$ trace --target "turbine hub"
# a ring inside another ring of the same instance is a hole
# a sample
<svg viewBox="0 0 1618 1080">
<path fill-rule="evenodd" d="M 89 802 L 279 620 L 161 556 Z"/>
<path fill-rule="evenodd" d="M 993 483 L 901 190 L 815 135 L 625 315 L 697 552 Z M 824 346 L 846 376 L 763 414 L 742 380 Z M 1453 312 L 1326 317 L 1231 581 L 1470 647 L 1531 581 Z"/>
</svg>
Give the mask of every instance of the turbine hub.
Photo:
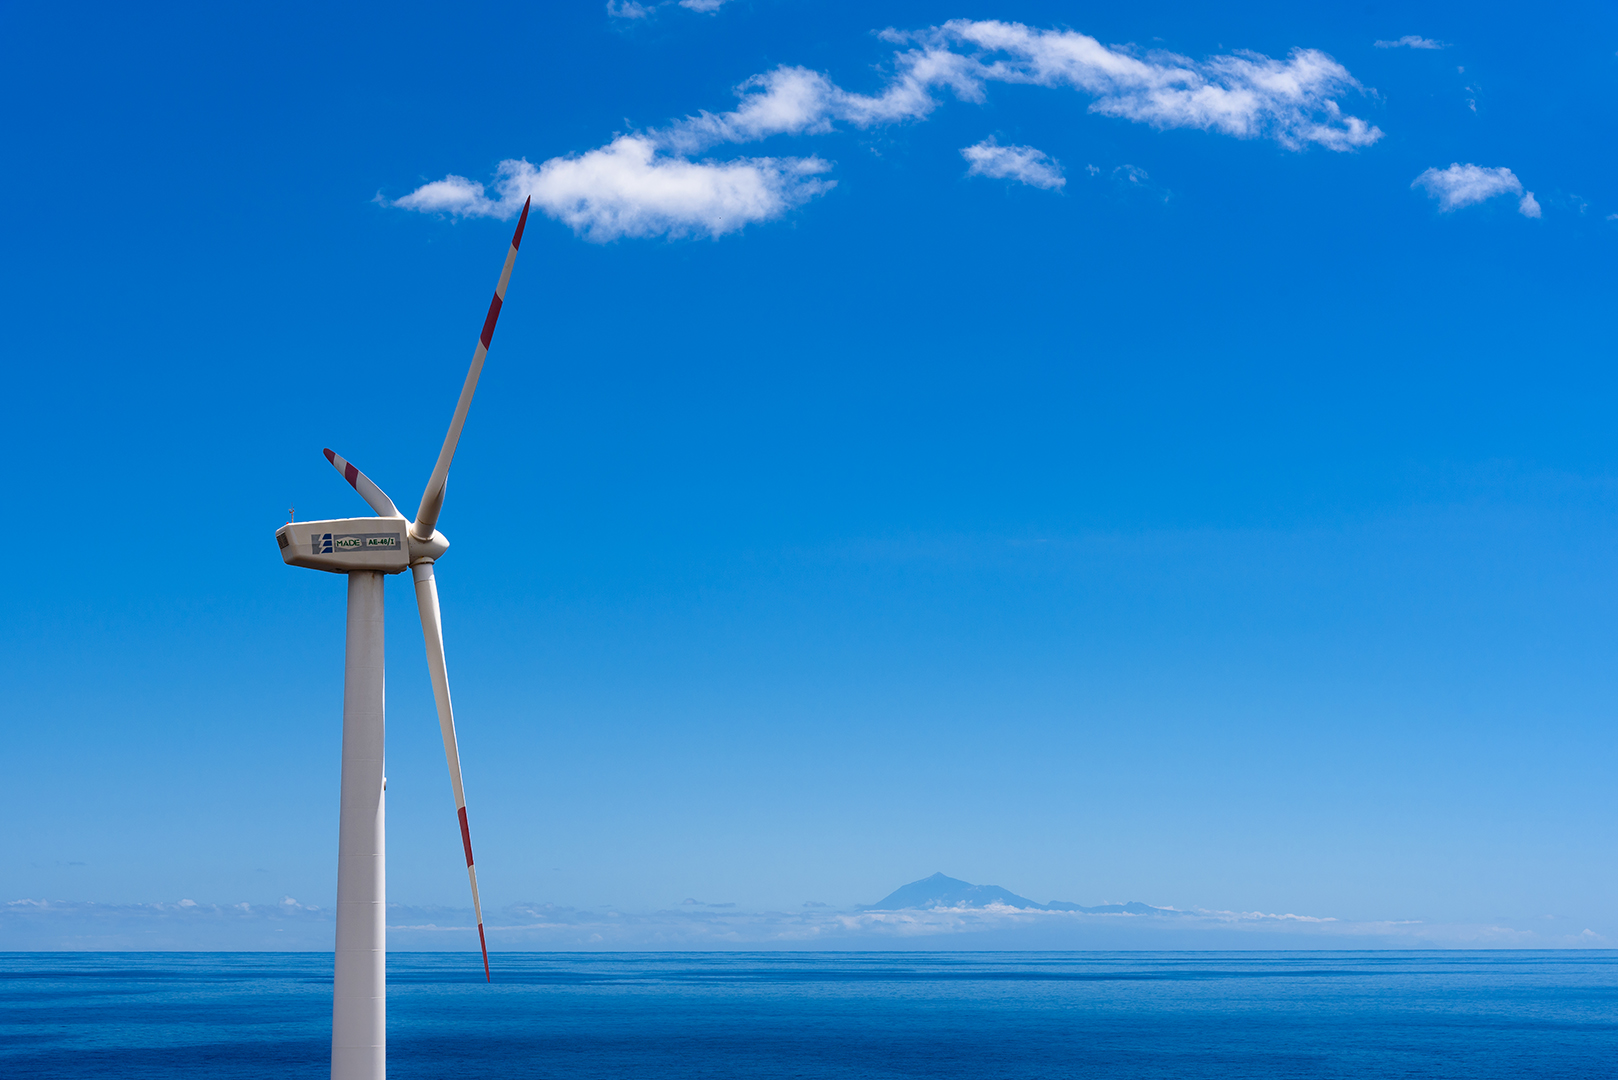
<svg viewBox="0 0 1618 1080">
<path fill-rule="evenodd" d="M 423 540 L 418 539 L 411 530 L 408 535 L 407 542 L 409 563 L 413 566 L 425 562 L 433 562 L 444 554 L 450 545 L 448 539 L 440 532 L 435 529 L 430 538 Z"/>
</svg>

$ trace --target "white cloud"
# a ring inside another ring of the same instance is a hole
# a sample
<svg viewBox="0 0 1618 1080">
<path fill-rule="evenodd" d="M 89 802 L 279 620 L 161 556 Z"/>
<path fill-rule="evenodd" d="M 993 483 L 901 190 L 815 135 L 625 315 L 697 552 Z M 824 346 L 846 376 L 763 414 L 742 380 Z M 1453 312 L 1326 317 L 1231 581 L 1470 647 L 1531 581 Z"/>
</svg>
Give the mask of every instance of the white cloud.
<svg viewBox="0 0 1618 1080">
<path fill-rule="evenodd" d="M 1294 151 L 1314 144 L 1339 152 L 1370 145 L 1383 135 L 1374 125 L 1343 112 L 1337 98 L 1364 90 L 1344 67 L 1317 49 L 1294 49 L 1284 61 L 1247 51 L 1195 61 L 1174 54 L 1109 47 L 1077 32 L 1033 29 L 1015 22 L 956 20 L 918 32 L 883 31 L 882 39 L 909 47 L 895 53 L 887 82 L 874 95 L 843 90 L 821 71 L 784 65 L 740 83 L 737 108 L 717 114 L 704 111 L 656 129 L 619 136 L 605 147 L 532 165 L 525 161 L 503 161 L 491 197 L 483 185 L 454 174 L 423 185 L 391 205 L 422 212 L 510 217 L 529 193 L 542 210 L 588 239 L 603 241 L 625 236 L 721 235 L 780 216 L 833 185 L 819 176 L 831 167 L 819 157 L 764 157 L 695 162 L 690 156 L 721 144 L 758 141 L 775 135 L 825 134 L 841 123 L 862 129 L 924 119 L 942 103 L 935 92 L 946 89 L 962 101 L 981 102 L 990 82 L 1072 88 L 1092 96 L 1090 111 L 1163 128 L 1191 127 L 1247 138 L 1269 138 Z M 1040 187 L 1061 187 L 1060 169 L 1036 149 L 980 145 L 967 154 L 975 174 L 1012 176 Z M 616 18 L 643 19 L 662 4 L 615 0 L 607 8 Z M 724 0 L 679 0 L 690 10 L 714 11 Z"/>
<path fill-rule="evenodd" d="M 1496 196 L 1511 194 L 1521 196 L 1519 212 L 1528 217 L 1539 218 L 1542 210 L 1531 192 L 1524 193 L 1524 186 L 1508 167 L 1487 168 L 1471 164 L 1452 163 L 1447 169 L 1428 168 L 1410 184 L 1413 189 L 1422 189 L 1439 201 L 1439 212 L 1449 212 L 1485 201 Z"/>
<path fill-rule="evenodd" d="M 501 162 L 493 198 L 482 185 L 454 176 L 428 184 L 393 204 L 402 208 L 467 216 L 512 217 L 530 195 L 538 207 L 588 240 L 604 242 L 623 237 L 708 235 L 716 238 L 750 224 L 775 218 L 832 187 L 834 182 L 818 178 L 831 166 L 819 158 L 744 158 L 721 162 L 697 161 L 661 154 L 652 140 L 642 135 L 624 135 L 604 147 L 573 157 L 553 158 L 538 167 L 521 160 Z"/>
<path fill-rule="evenodd" d="M 429 182 L 390 204 L 400 208 L 425 212 L 447 213 L 462 216 L 504 216 L 504 208 L 497 202 L 485 198 L 485 186 L 453 173 L 441 180 Z M 505 162 L 501 166 L 502 171 L 513 162 Z"/>
<path fill-rule="evenodd" d="M 1217 56 L 1200 63 L 1170 53 L 1151 53 L 1144 59 L 1072 31 L 1039 30 L 1015 23 L 957 20 L 918 33 L 883 31 L 884 40 L 919 45 L 894 55 L 894 74 L 880 94 L 869 96 L 844 91 L 823 74 L 799 67 L 782 67 L 748 80 L 737 89 L 744 101 L 736 111 L 716 115 L 704 112 L 671 128 L 664 136 L 680 144 L 698 145 L 761 138 L 771 134 L 827 131 L 838 120 L 860 127 L 924 118 L 939 104 L 933 88 L 946 87 L 962 100 L 982 101 L 986 83 L 999 82 L 1071 87 L 1096 96 L 1091 110 L 1162 127 L 1199 127 L 1245 138 L 1270 137 L 1295 150 L 1311 142 L 1341 151 L 1377 141 L 1382 132 L 1358 118 L 1343 115 L 1334 97 L 1363 89 L 1343 66 L 1317 50 L 1294 50 L 1286 62 L 1251 53 Z"/>
<path fill-rule="evenodd" d="M 678 0 L 678 6 L 702 13 L 711 13 L 716 12 L 729 0 Z"/>
<path fill-rule="evenodd" d="M 716 115 L 705 111 L 676 123 L 657 135 L 667 145 L 687 152 L 720 143 L 753 141 L 778 134 L 824 133 L 832 130 L 836 120 L 862 128 L 925 118 L 940 104 L 931 91 L 934 86 L 950 86 L 961 99 L 976 101 L 982 98 L 981 82 L 970 59 L 940 48 L 900 54 L 897 73 L 878 95 L 864 95 L 843 90 L 824 74 L 805 68 L 783 66 L 744 81 L 736 90 L 742 101 L 737 109 Z"/>
<path fill-rule="evenodd" d="M 659 154 L 650 139 L 633 135 L 620 137 L 607 146 L 573 158 L 550 159 L 537 170 L 516 177 L 514 186 L 587 239 L 603 241 L 623 236 L 678 236 L 703 233 L 716 237 L 780 215 L 833 186 L 817 177 L 831 166 L 819 158 L 745 158 L 724 162 L 698 162 Z"/>
<path fill-rule="evenodd" d="M 995 178 L 1014 179 L 1031 186 L 1051 190 L 1059 190 L 1066 182 L 1058 162 L 1034 147 L 1018 145 L 1001 146 L 991 137 L 977 144 L 963 148 L 959 151 L 969 163 L 968 174 Z"/>
<path fill-rule="evenodd" d="M 1395 40 L 1379 40 L 1373 43 L 1375 48 L 1407 48 L 1423 50 L 1440 50 L 1448 47 L 1447 43 L 1425 38 L 1415 35 L 1406 35 Z"/>
<path fill-rule="evenodd" d="M 1036 30 L 1014 22 L 954 20 L 916 37 L 977 47 L 976 71 L 987 80 L 1070 87 L 1094 95 L 1091 111 L 1166 128 L 1189 127 L 1214 130 L 1240 138 L 1268 137 L 1293 150 L 1312 143 L 1341 151 L 1369 145 L 1382 137 L 1380 130 L 1357 117 L 1343 115 L 1337 97 L 1364 89 L 1344 67 L 1318 49 L 1294 49 L 1285 62 L 1250 52 L 1216 56 L 1200 62 L 1168 52 L 1154 52 L 1139 56 L 1072 31 Z"/>
</svg>

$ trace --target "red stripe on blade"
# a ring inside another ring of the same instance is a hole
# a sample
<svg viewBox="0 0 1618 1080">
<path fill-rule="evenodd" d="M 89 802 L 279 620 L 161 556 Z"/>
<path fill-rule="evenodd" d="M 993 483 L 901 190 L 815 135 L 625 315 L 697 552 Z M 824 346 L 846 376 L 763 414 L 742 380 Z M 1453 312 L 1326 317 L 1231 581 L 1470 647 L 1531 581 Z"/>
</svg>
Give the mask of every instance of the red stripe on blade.
<svg viewBox="0 0 1618 1080">
<path fill-rule="evenodd" d="M 496 294 L 492 299 L 480 339 L 485 349 L 489 348 L 495 327 L 502 305 L 502 299 Z"/>
<path fill-rule="evenodd" d="M 323 451 L 329 462 L 335 464 L 336 454 L 330 449 L 328 448 Z"/>
<path fill-rule="evenodd" d="M 490 975 L 483 924 L 479 921 L 478 928 L 486 976 L 486 982 L 492 982 Z"/>
<path fill-rule="evenodd" d="M 531 195 L 526 200 L 518 222 L 511 245 L 513 249 L 519 248 L 528 214 L 531 201 Z"/>
<path fill-rule="evenodd" d="M 345 479 L 353 486 L 357 489 L 357 477 L 359 472 L 355 466 L 348 464 L 344 471 Z"/>
<path fill-rule="evenodd" d="M 467 863 L 469 867 L 473 865 L 473 859 L 466 809 L 461 807 L 458 814 Z"/>
</svg>

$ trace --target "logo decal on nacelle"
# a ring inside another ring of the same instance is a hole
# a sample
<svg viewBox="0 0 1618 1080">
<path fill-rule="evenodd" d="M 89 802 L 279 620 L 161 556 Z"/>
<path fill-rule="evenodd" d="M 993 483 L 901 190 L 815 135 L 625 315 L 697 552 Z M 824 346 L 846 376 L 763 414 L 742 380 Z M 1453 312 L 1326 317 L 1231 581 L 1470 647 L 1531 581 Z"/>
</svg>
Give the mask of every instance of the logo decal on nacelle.
<svg viewBox="0 0 1618 1080">
<path fill-rule="evenodd" d="M 401 547 L 401 538 L 399 534 L 326 534 L 311 534 L 312 553 L 318 555 L 362 551 L 377 551 L 396 550 Z"/>
</svg>

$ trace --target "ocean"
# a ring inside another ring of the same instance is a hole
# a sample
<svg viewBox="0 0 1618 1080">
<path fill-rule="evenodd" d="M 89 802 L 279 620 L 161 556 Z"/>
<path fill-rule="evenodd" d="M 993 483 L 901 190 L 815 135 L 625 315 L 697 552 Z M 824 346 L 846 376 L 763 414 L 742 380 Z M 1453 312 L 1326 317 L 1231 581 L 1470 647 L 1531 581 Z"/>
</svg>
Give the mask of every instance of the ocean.
<svg viewBox="0 0 1618 1080">
<path fill-rule="evenodd" d="M 932 953 L 494 953 L 494 983 L 485 985 L 477 954 L 392 954 L 389 959 L 389 1072 L 395 1080 L 472 1078 L 934 1078 L 1038 1080 L 1061 1078 L 1558 1078 L 1618 1078 L 1618 952 Z M 0 953 L 0 1078 L 27 1078 L 316 1078 L 328 1075 L 331 956 L 311 953 Z"/>
</svg>

